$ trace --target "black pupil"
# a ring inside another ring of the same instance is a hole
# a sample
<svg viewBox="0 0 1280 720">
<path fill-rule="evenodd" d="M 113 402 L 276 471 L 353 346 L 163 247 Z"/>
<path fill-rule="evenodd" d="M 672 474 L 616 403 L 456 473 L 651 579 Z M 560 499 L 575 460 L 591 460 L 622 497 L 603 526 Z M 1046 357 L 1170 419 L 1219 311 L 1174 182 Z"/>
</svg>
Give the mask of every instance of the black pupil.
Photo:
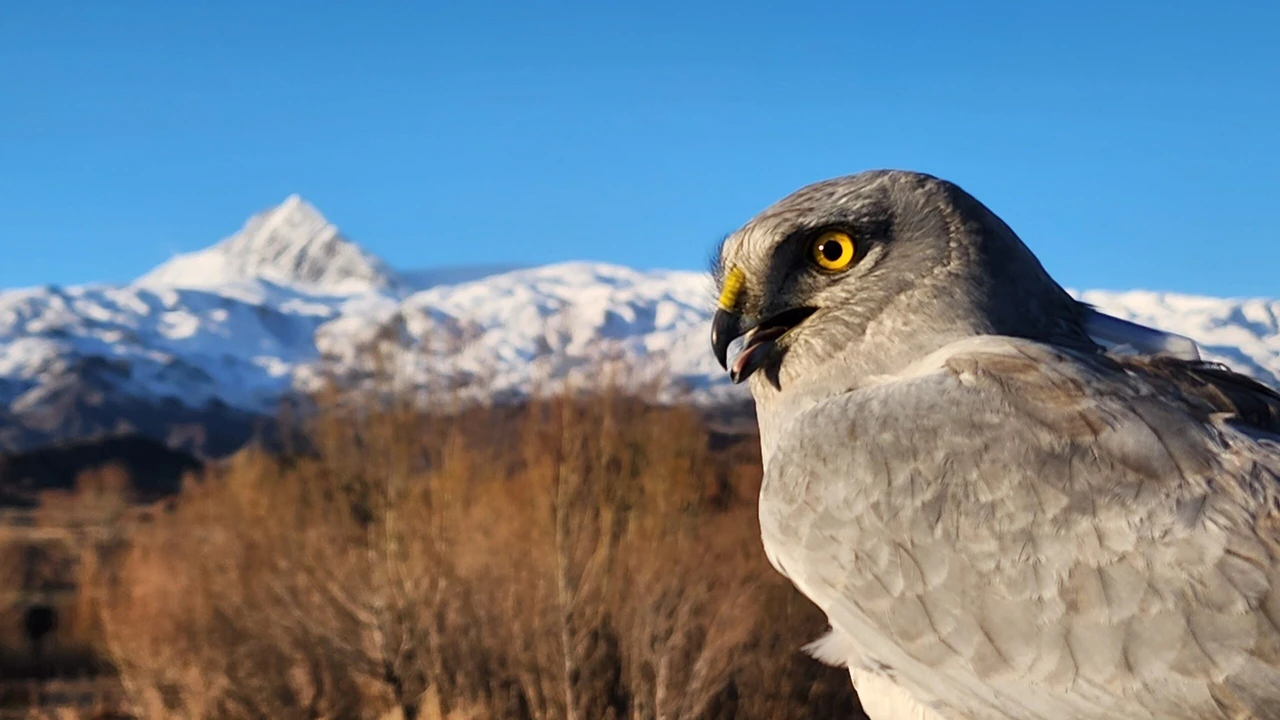
<svg viewBox="0 0 1280 720">
<path fill-rule="evenodd" d="M 821 244 L 819 249 L 826 260 L 833 262 L 840 260 L 844 253 L 844 250 L 841 244 L 835 241 L 828 241 Z"/>
</svg>

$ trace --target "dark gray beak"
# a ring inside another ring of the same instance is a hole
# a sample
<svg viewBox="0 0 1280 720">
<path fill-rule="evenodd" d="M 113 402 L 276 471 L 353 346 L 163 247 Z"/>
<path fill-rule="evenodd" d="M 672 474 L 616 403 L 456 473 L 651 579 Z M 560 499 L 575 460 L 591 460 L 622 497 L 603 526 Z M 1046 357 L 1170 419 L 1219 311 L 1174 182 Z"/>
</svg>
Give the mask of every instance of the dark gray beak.
<svg viewBox="0 0 1280 720">
<path fill-rule="evenodd" d="M 746 333 L 749 329 L 740 314 L 718 309 L 713 316 L 711 331 L 711 345 L 715 356 L 722 368 L 728 370 L 728 353 L 729 345 L 736 339 Z"/>
</svg>

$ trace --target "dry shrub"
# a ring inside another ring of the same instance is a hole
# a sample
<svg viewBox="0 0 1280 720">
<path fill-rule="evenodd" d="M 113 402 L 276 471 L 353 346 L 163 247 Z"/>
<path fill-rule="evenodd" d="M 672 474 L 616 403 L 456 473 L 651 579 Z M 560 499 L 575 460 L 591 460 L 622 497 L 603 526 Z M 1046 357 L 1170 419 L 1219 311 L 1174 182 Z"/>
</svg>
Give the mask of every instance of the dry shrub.
<svg viewBox="0 0 1280 720">
<path fill-rule="evenodd" d="M 135 530 L 126 547 L 99 568 L 91 591 L 101 609 L 103 637 L 136 713 L 146 718 L 719 718 L 858 717 L 847 675 L 803 657 L 798 648 L 825 629 L 821 615 L 768 566 L 760 545 L 753 492 L 726 498 L 723 479 L 742 477 L 744 463 L 760 474 L 755 453 L 710 450 L 707 431 L 692 410 L 659 407 L 608 390 L 540 400 L 519 408 L 458 409 L 434 414 L 337 395 L 325 397 L 304 451 L 282 458 L 246 451 L 186 490 L 172 511 Z"/>
<path fill-rule="evenodd" d="M 24 639 L 19 620 L 23 611 L 23 601 L 26 566 L 24 547 L 12 538 L 0 536 L 0 681 L 4 680 L 9 673 L 7 666 L 11 656 L 26 650 Z"/>
</svg>

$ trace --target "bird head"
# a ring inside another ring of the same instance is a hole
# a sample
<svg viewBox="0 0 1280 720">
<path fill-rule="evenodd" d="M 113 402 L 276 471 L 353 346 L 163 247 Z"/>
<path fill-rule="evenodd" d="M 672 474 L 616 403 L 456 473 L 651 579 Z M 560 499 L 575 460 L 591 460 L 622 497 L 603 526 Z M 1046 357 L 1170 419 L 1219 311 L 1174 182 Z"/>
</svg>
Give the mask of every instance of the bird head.
<svg viewBox="0 0 1280 720">
<path fill-rule="evenodd" d="M 954 184 L 921 173 L 888 170 L 867 172 L 811 184 L 778 201 L 724 240 L 714 270 L 721 291 L 711 333 L 712 349 L 735 383 L 750 379 L 756 399 L 794 384 L 816 383 L 838 392 L 858 384 L 860 377 L 891 373 L 956 339 L 979 334 L 998 334 L 1043 339 L 1088 350 L 1096 347 L 1082 328 L 1083 307 L 1052 280 L 1028 248 L 994 213 Z M 729 344 L 745 335 L 743 349 L 730 363 Z"/>
</svg>

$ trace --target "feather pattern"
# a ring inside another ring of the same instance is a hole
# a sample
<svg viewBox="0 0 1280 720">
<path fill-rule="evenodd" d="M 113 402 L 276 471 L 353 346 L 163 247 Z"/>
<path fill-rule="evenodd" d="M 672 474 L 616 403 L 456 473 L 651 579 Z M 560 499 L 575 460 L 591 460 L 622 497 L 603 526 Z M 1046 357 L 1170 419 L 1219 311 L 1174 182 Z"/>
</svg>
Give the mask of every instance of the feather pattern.
<svg viewBox="0 0 1280 720">
<path fill-rule="evenodd" d="M 1222 368 L 1182 360 L 1092 356 L 1023 339 L 987 336 L 952 343 L 902 373 L 825 400 L 793 418 L 766 469 L 760 511 L 764 540 L 776 565 L 825 610 L 846 648 L 857 648 L 850 667 L 892 678 L 942 717 L 1053 719 L 1280 717 L 1280 544 L 1273 528 L 1280 519 L 1280 448 L 1273 434 L 1280 425 L 1280 395 Z"/>
</svg>

